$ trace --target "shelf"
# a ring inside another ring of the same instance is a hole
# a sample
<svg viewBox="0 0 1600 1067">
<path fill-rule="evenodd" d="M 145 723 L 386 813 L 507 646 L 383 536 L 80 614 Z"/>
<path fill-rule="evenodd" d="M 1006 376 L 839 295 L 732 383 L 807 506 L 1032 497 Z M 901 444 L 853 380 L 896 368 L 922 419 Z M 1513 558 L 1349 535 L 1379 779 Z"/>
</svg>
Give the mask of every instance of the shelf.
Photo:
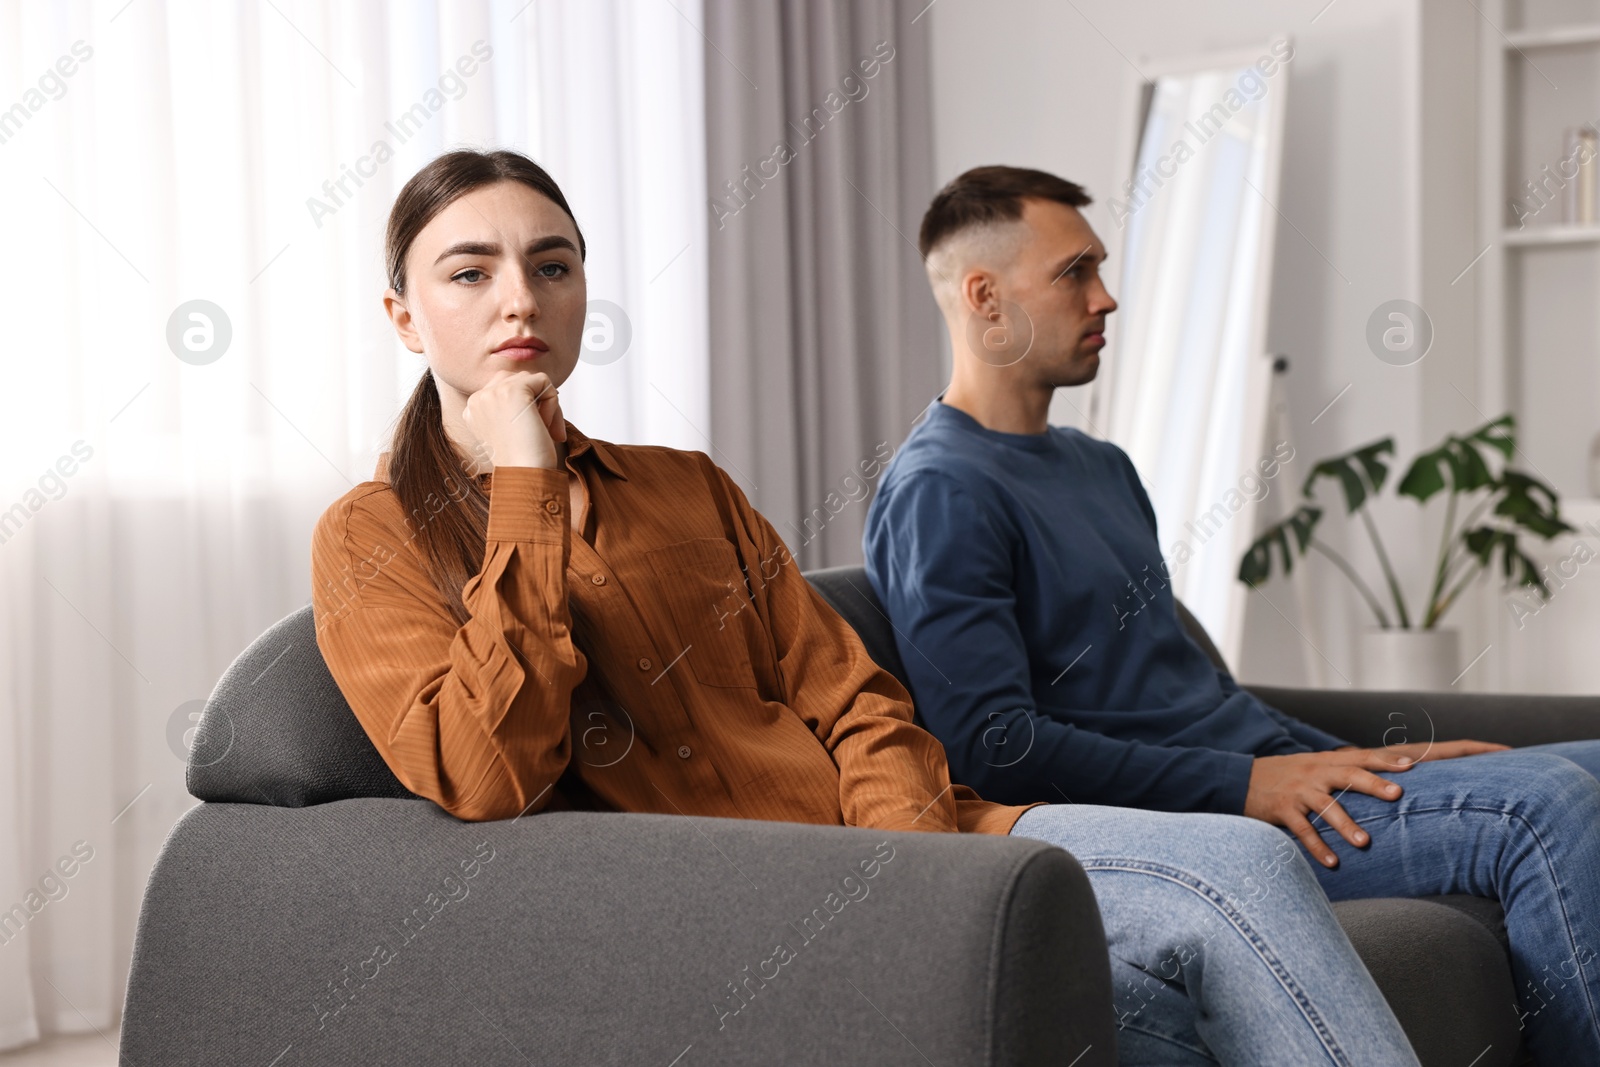
<svg viewBox="0 0 1600 1067">
<path fill-rule="evenodd" d="M 1594 125 L 1600 116 L 1600 0 L 1473 0 L 1461 17 L 1477 17 L 1478 226 L 1471 250 L 1455 256 L 1462 261 L 1492 243 L 1492 251 L 1470 268 L 1478 286 L 1476 395 L 1462 395 L 1483 412 L 1513 410 L 1519 417 L 1517 468 L 1548 482 L 1559 492 L 1562 517 L 1577 529 L 1546 542 L 1532 535 L 1519 540 L 1523 549 L 1554 574 L 1571 573 L 1579 542 L 1586 542 L 1583 559 L 1590 559 L 1600 532 L 1600 496 L 1590 484 L 1590 456 L 1600 417 L 1600 223 L 1562 222 L 1561 194 L 1572 190 L 1548 178 L 1568 156 L 1567 128 Z M 1499 566 L 1477 593 L 1478 614 L 1463 617 L 1478 648 L 1492 648 L 1461 684 L 1503 692 L 1595 692 L 1600 684 L 1600 579 L 1585 577 L 1559 587 L 1550 605 L 1537 607 L 1537 619 L 1509 611 L 1521 593 L 1500 587 Z M 1448 122 L 1462 107 L 1430 101 Z M 1522 221 L 1520 229 L 1507 209 L 1508 197 Z"/>
<path fill-rule="evenodd" d="M 1520 229 L 1507 229 L 1502 231 L 1502 238 L 1507 247 L 1530 247 L 1600 242 L 1600 224 L 1581 225 L 1575 224 L 1551 224 Z"/>
<path fill-rule="evenodd" d="M 1561 28 L 1511 32 L 1505 35 L 1504 47 L 1507 51 L 1552 48 L 1579 45 L 1600 44 L 1600 23 L 1595 24 L 1567 26 Z"/>
</svg>

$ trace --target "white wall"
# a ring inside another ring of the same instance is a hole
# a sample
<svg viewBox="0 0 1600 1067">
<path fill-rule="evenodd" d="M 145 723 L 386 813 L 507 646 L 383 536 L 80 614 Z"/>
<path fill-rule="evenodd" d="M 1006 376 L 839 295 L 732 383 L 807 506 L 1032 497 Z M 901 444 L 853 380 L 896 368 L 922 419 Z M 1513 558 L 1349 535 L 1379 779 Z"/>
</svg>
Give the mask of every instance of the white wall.
<svg viewBox="0 0 1600 1067">
<path fill-rule="evenodd" d="M 1129 171 L 1128 101 L 1141 66 L 1153 60 L 1254 47 L 1287 31 L 1296 44 L 1290 82 L 1269 346 L 1291 358 L 1286 400 L 1297 456 L 1274 485 L 1273 494 L 1296 494 L 1313 460 L 1391 433 L 1404 459 L 1449 427 L 1466 426 L 1458 413 L 1437 416 L 1453 356 L 1434 351 L 1419 365 L 1400 369 L 1377 361 L 1364 341 L 1366 320 L 1376 306 L 1395 297 L 1422 302 L 1419 121 L 1423 0 L 1351 0 L 1275 3 L 1234 0 L 1077 0 L 941 0 L 933 8 L 935 155 L 940 183 L 974 165 L 999 162 L 1043 168 L 1086 185 L 1097 202 L 1085 214 L 1113 250 L 1117 231 L 1106 203 Z M 1293 683 L 1307 680 L 1307 662 L 1322 662 L 1327 685 L 1354 679 L 1354 634 L 1365 621 L 1353 593 L 1320 561 L 1315 563 L 1313 626 L 1303 625 L 1290 585 L 1276 581 L 1251 599 L 1240 675 L 1254 681 Z M 1410 503 L 1378 514 L 1394 564 L 1403 572 L 1428 567 L 1435 544 Z M 1330 496 L 1327 537 L 1365 568 L 1372 562 L 1364 541 L 1336 514 L 1343 507 Z M 1473 150 L 1447 128 L 1434 131 L 1430 151 L 1458 158 L 1466 181 L 1477 172 Z M 1085 401 L 1074 389 L 1059 396 L 1051 421 L 1081 425 Z M 1437 325 L 1441 335 L 1471 333 L 1470 321 Z M 1106 358 L 1117 358 L 1114 316 Z M 1458 355 L 1470 367 L 1473 345 L 1466 343 Z M 1476 42 L 1464 54 L 1470 70 Z M 1430 243 L 1442 223 L 1425 231 Z M 1283 501 L 1270 495 L 1263 509 Z"/>
</svg>

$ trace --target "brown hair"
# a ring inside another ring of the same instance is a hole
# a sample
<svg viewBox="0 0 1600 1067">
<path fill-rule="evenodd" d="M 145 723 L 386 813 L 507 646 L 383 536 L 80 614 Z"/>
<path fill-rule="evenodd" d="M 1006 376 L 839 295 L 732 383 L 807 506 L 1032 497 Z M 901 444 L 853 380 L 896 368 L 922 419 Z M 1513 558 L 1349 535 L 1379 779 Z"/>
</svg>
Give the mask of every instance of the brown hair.
<svg viewBox="0 0 1600 1067">
<path fill-rule="evenodd" d="M 1082 207 L 1093 201 L 1080 185 L 1040 170 L 1000 165 L 989 165 L 970 169 L 948 183 L 934 197 L 921 222 L 918 246 L 924 261 L 931 251 L 950 236 L 971 226 L 1021 219 L 1023 211 L 1022 198 L 1031 197 L 1054 201 L 1072 207 Z"/>
<path fill-rule="evenodd" d="M 469 618 L 462 596 L 464 584 L 481 569 L 487 538 L 488 498 L 478 480 L 466 474 L 467 464 L 445 432 L 437 387 L 431 369 L 425 371 L 398 417 L 391 440 L 387 479 L 415 528 L 417 543 L 431 579 L 445 597 L 459 624 Z M 572 218 L 573 214 L 558 185 L 543 168 L 522 154 L 508 150 L 485 152 L 462 150 L 440 155 L 411 178 L 401 190 L 389 215 L 386 237 L 386 263 L 390 285 L 402 298 L 406 292 L 405 258 L 418 233 L 441 211 L 465 193 L 502 181 L 518 181 L 550 199 Z M 586 244 L 574 217 L 581 258 L 586 258 Z"/>
</svg>

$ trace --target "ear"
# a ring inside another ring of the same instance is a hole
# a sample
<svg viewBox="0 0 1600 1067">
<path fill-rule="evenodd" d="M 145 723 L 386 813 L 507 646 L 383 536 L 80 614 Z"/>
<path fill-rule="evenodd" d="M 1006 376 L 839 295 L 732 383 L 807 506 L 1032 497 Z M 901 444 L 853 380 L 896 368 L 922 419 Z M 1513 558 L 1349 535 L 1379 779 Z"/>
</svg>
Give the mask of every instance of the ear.
<svg viewBox="0 0 1600 1067">
<path fill-rule="evenodd" d="M 391 287 L 385 291 L 383 299 L 385 311 L 399 337 L 409 350 L 415 353 L 422 354 L 424 350 L 420 334 L 416 328 L 411 314 L 396 291 Z"/>
<path fill-rule="evenodd" d="M 997 280 L 986 270 L 974 269 L 967 272 L 961 280 L 959 291 L 959 300 L 963 310 L 969 315 L 974 315 L 985 318 L 998 311 L 1000 306 L 1000 295 Z"/>
</svg>

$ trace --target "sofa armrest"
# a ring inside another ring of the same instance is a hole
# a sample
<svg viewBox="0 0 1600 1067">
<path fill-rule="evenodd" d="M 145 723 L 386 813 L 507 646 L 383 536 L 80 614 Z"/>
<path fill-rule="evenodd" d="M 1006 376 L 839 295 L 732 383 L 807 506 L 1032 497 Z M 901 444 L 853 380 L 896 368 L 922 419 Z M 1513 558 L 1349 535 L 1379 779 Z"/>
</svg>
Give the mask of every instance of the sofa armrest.
<svg viewBox="0 0 1600 1067">
<path fill-rule="evenodd" d="M 1365 748 L 1400 742 L 1471 738 L 1517 746 L 1600 738 L 1600 696 L 1383 691 L 1246 686 L 1259 699 L 1294 717 Z"/>
<path fill-rule="evenodd" d="M 122 1062 L 160 1064 L 472 1063 L 484 1067 L 538 1063 L 865 1063 L 1114 1064 L 1115 1040 L 1107 951 L 1088 877 L 1067 851 L 1027 838 L 904 832 L 669 815 L 556 812 L 497 822 L 463 823 L 428 801 L 369 798 L 296 808 L 226 803 L 200 803 L 175 825 L 151 873 L 140 915 L 121 1038 Z"/>
</svg>

